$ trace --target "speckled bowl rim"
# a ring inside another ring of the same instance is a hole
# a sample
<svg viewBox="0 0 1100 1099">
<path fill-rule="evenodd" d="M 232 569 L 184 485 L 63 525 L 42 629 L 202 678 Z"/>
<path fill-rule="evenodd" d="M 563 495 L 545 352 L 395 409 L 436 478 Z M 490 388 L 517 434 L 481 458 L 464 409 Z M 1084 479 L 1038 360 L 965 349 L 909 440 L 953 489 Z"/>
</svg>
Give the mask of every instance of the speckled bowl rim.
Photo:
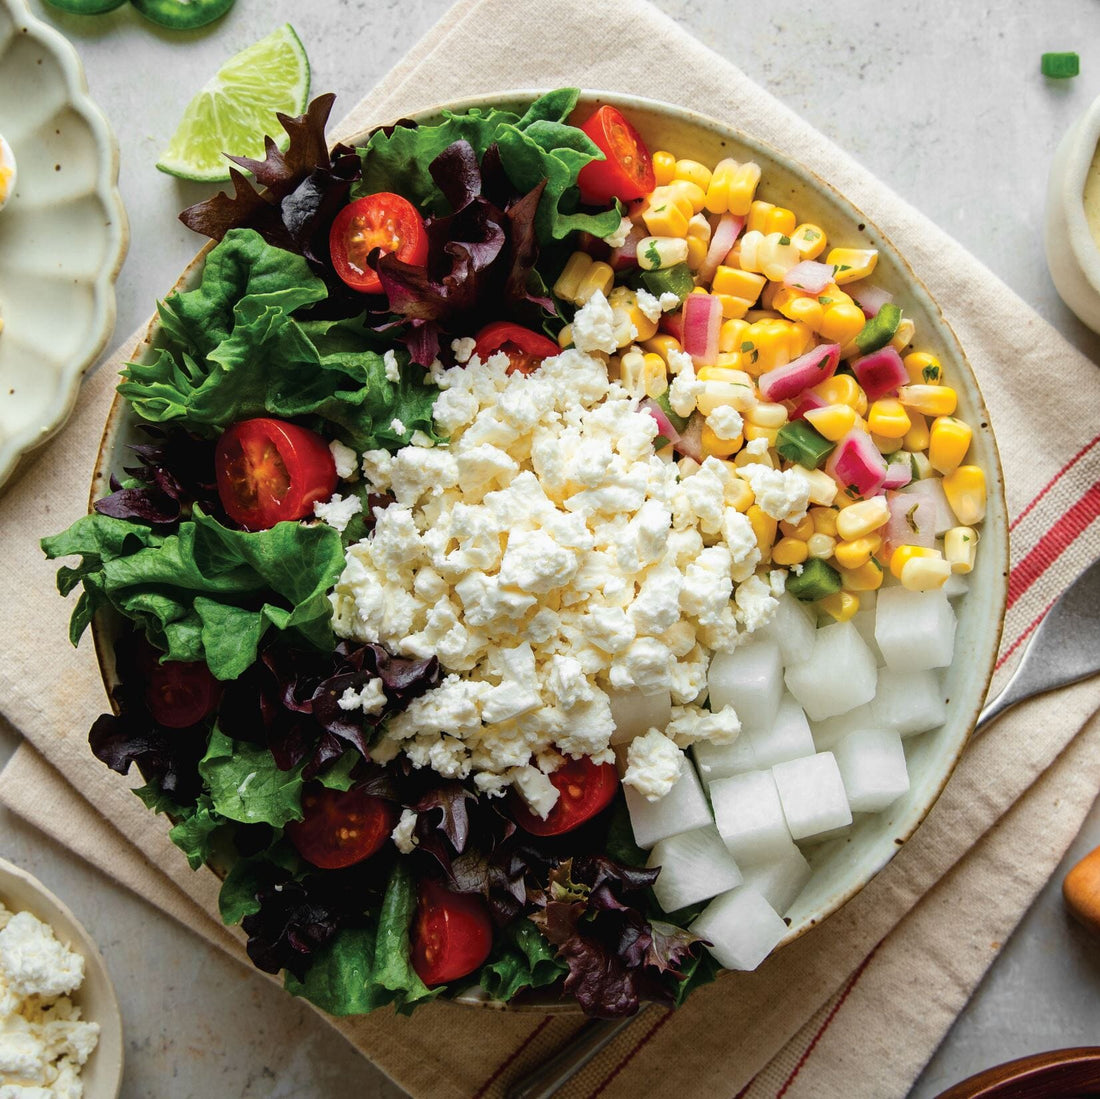
<svg viewBox="0 0 1100 1099">
<path fill-rule="evenodd" d="M 989 619 L 980 657 L 967 680 L 963 698 L 952 698 L 952 719 L 943 724 L 954 732 L 945 748 L 931 796 L 885 833 L 890 837 L 882 841 L 881 859 L 868 871 L 843 882 L 813 916 L 793 925 L 777 947 L 777 951 L 812 930 L 854 897 L 889 861 L 918 828 L 937 801 L 959 761 L 980 714 L 994 672 L 1006 605 L 1009 547 L 1003 472 L 986 404 L 976 378 L 963 349 L 940 307 L 890 237 L 835 187 L 792 157 L 722 122 L 694 110 L 638 96 L 595 90 L 582 90 L 579 105 L 593 107 L 610 102 L 628 113 L 632 110 L 656 112 L 674 121 L 719 135 L 723 142 L 741 147 L 779 165 L 825 195 L 827 201 L 858 225 L 874 231 L 903 271 L 906 282 L 937 325 L 936 336 L 962 369 L 962 387 L 980 420 L 987 461 L 983 462 L 988 488 L 988 508 L 982 531 L 982 564 L 991 580 Z M 548 89 L 522 89 L 473 96 L 416 111 L 407 117 L 425 124 L 439 119 L 443 111 L 461 112 L 474 108 L 522 108 Z M 124 425 L 125 402 L 116 394 L 105 427 L 90 488 L 89 508 L 106 490 L 118 439 Z M 575 1014 L 580 1011 L 575 1002 L 534 998 L 522 1004 L 489 1000 L 480 989 L 469 989 L 444 1002 L 503 1010 Z M 106 632 L 92 622 L 96 651 L 106 689 L 114 682 L 114 659 Z M 173 293 L 192 286 L 213 243 L 206 243 L 174 284 Z M 154 316 L 134 352 L 135 360 L 152 348 L 159 325 Z M 375 127 L 341 139 L 341 144 L 356 145 L 364 142 Z"/>
<path fill-rule="evenodd" d="M 110 222 L 103 228 L 108 241 L 102 264 L 93 281 L 93 307 L 87 330 L 79 346 L 64 366 L 55 403 L 44 416 L 30 418 L 22 430 L 0 439 L 0 490 L 25 454 L 46 442 L 66 423 L 75 406 L 84 374 L 104 349 L 114 329 L 117 312 L 115 284 L 129 245 L 128 219 L 118 187 L 119 155 L 117 140 L 104 115 L 91 98 L 83 65 L 75 48 L 61 33 L 31 13 L 24 0 L 0 0 L 15 25 L 17 34 L 20 30 L 41 44 L 57 61 L 66 82 L 68 106 L 81 117 L 91 134 L 100 158 L 94 191 Z"/>
</svg>

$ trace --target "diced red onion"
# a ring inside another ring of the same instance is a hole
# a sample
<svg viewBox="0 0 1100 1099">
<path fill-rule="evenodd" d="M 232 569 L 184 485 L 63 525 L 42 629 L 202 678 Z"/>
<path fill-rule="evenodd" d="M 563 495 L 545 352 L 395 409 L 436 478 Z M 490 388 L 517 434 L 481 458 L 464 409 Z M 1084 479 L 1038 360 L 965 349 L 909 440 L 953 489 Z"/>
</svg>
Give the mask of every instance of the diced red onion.
<svg viewBox="0 0 1100 1099">
<path fill-rule="evenodd" d="M 694 411 L 674 447 L 678 452 L 699 462 L 703 462 L 702 437 L 702 432 L 704 424 L 704 418 L 700 412 Z"/>
<path fill-rule="evenodd" d="M 853 428 L 839 442 L 827 461 L 825 469 L 838 483 L 842 492 L 851 499 L 866 499 L 879 493 L 885 481 L 887 465 L 885 460 L 868 434 L 859 428 Z"/>
<path fill-rule="evenodd" d="M 645 398 L 639 404 L 638 408 L 647 412 L 655 419 L 658 425 L 660 435 L 675 445 L 680 441 L 681 436 L 672 423 L 664 409 L 655 401 L 650 398 Z"/>
<path fill-rule="evenodd" d="M 683 322 L 682 341 L 684 351 L 691 356 L 697 368 L 717 363 L 720 326 L 722 322 L 722 309 L 720 299 L 708 294 L 689 294 L 685 300 L 682 311 Z"/>
<path fill-rule="evenodd" d="M 608 261 L 614 270 L 621 271 L 637 266 L 636 249 L 639 242 L 648 234 L 644 224 L 634 224 L 629 232 L 623 245 L 612 249 Z"/>
<path fill-rule="evenodd" d="M 867 318 L 874 317 L 883 305 L 893 301 L 893 294 L 880 287 L 861 280 L 846 285 L 845 290 L 859 306 Z"/>
<path fill-rule="evenodd" d="M 677 310 L 672 312 L 662 313 L 658 323 L 658 327 L 661 332 L 671 335 L 682 345 L 683 331 L 683 319 L 681 310 Z"/>
<path fill-rule="evenodd" d="M 732 248 L 744 224 L 744 217 L 725 212 L 719 219 L 713 230 L 706 256 L 697 274 L 701 285 L 709 285 L 718 267 Z"/>
<path fill-rule="evenodd" d="M 792 267 L 783 278 L 783 284 L 788 288 L 802 290 L 810 294 L 819 294 L 833 281 L 835 274 L 835 266 L 810 260 L 805 260 Z"/>
<path fill-rule="evenodd" d="M 908 373 L 898 352 L 892 346 L 888 345 L 867 355 L 855 358 L 849 363 L 854 375 L 870 401 L 874 401 L 894 391 L 900 386 L 908 384 L 909 380 Z"/>
<path fill-rule="evenodd" d="M 791 422 L 804 418 L 807 411 L 818 408 L 826 407 L 828 402 L 811 390 L 805 390 L 795 400 L 788 402 L 790 407 L 789 418 Z"/>
<path fill-rule="evenodd" d="M 758 379 L 758 387 L 769 401 L 781 401 L 798 397 L 805 390 L 829 378 L 834 372 L 839 362 L 840 346 L 836 344 L 818 346 L 791 362 L 764 373 Z"/>
</svg>

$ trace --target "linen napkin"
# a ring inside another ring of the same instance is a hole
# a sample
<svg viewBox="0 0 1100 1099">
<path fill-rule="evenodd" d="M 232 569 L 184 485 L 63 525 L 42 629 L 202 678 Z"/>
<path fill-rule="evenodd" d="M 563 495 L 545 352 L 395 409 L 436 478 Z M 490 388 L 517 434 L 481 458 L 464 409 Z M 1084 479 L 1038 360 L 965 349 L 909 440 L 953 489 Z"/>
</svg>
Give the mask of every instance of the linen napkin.
<svg viewBox="0 0 1100 1099">
<path fill-rule="evenodd" d="M 836 915 L 749 974 L 731 974 L 699 992 L 676 1014 L 652 1007 L 561 1092 L 562 1096 L 692 1095 L 887 1096 L 905 1093 L 1004 941 L 1073 838 L 1100 785 L 1100 683 L 1084 683 L 1012 710 L 970 746 L 930 816 L 885 870 Z M 462 0 L 341 124 L 338 137 L 465 94 L 573 84 L 664 99 L 728 121 L 827 178 L 889 236 L 945 311 L 980 381 L 1001 450 L 1013 529 L 1009 603 L 994 689 L 999 689 L 1043 612 L 1094 554 L 1100 505 L 1100 440 L 1078 411 L 1100 396 L 1096 369 L 955 243 L 745 76 L 641 0 L 621 5 L 614 21 L 581 0 Z M 0 800 L 216 944 L 241 956 L 240 938 L 216 922 L 216 881 L 205 871 L 194 874 L 122 781 L 89 756 L 84 736 L 105 702 L 89 642 L 72 651 L 63 644 L 69 607 L 53 594 L 53 567 L 37 554 L 37 538 L 65 526 L 86 509 L 89 477 L 117 368 L 133 351 L 131 339 L 85 385 L 79 409 L 67 429 L 30 463 L 0 501 L 8 567 L 0 583 L 0 611 L 8 625 L 0 671 L 0 710 L 28 740 L 0 778 Z M 573 1016 L 495 1012 L 432 1003 L 408 1020 L 382 1013 L 331 1024 L 415 1097 L 495 1096 L 574 1034 L 582 1022 Z M 1053 367 L 1063 386 L 1035 406 L 1033 378 Z M 641 72 L 635 61 L 656 51 L 667 63 Z M 522 79 L 512 61 L 525 57 Z"/>
</svg>

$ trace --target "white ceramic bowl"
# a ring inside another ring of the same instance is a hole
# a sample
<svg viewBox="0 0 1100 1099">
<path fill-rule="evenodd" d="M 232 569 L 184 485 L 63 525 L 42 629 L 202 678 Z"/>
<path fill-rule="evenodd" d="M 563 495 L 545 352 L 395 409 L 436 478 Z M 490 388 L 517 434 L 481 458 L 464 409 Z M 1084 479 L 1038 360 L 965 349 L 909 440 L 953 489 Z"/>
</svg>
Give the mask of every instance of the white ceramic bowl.
<svg viewBox="0 0 1100 1099">
<path fill-rule="evenodd" d="M 885 234 L 844 197 L 789 156 L 750 139 L 726 124 L 680 108 L 638 98 L 589 92 L 581 98 L 582 111 L 609 101 L 622 108 L 652 149 L 663 148 L 710 165 L 725 157 L 755 160 L 763 168 L 759 197 L 794 210 L 799 218 L 823 226 L 833 246 L 876 247 L 880 254 L 874 281 L 889 290 L 916 324 L 920 348 L 936 352 L 959 395 L 958 415 L 975 429 L 970 459 L 986 471 L 988 486 L 988 506 L 977 567 L 969 577 L 970 589 L 956 606 L 959 614 L 954 663 L 944 672 L 950 714 L 944 726 L 905 741 L 911 780 L 910 792 L 884 812 L 859 818 L 846 835 L 811 847 L 806 852 L 815 874 L 788 914 L 790 929 L 782 944 L 794 940 L 838 909 L 870 880 L 909 838 L 937 799 L 964 747 L 983 704 L 992 673 L 1002 627 L 1008 567 L 1008 537 L 1001 468 L 986 407 L 970 368 L 939 307 Z M 118 473 L 124 461 L 126 444 L 133 441 L 134 420 L 118 399 L 107 422 L 90 499 L 104 495 L 111 472 Z M 528 91 L 477 97 L 447 106 L 455 110 L 494 105 L 523 109 L 537 93 Z M 102 620 L 94 628 L 106 684 L 115 681 L 108 623 Z M 199 281 L 205 249 L 181 276 L 176 289 L 191 289 Z M 155 322 L 133 356 L 148 362 L 158 338 Z M 438 120 L 438 108 L 414 116 L 420 121 Z M 542 1001 L 539 1011 L 552 1007 Z"/>
<path fill-rule="evenodd" d="M 125 253 L 128 237 L 126 217 L 117 188 L 118 156 L 115 140 L 102 114 L 90 99 L 82 66 L 74 48 L 62 35 L 30 14 L 24 0 L 0 0 L 0 132 L 12 147 L 19 168 L 16 186 L 0 216 L 0 314 L 5 322 L 0 338 L 0 485 L 8 477 L 21 455 L 48 439 L 64 423 L 73 408 L 83 375 L 104 347 L 115 325 L 115 281 Z"/>
<path fill-rule="evenodd" d="M 1057 147 L 1050 167 L 1044 229 L 1044 241 L 1048 266 L 1055 286 L 1066 305 L 1092 330 L 1100 332 L 1100 243 L 1091 234 L 1085 213 L 1084 200 L 1085 182 L 1100 139 L 1100 97 L 1098 97 L 1067 131 Z"/>
<path fill-rule="evenodd" d="M 0 858 L 0 901 L 12 912 L 27 910 L 49 926 L 60 941 L 85 959 L 85 977 L 82 985 L 71 997 L 81 1009 L 83 1019 L 100 1024 L 100 1034 L 96 1048 L 81 1071 L 85 1099 L 116 1099 L 121 1087 L 123 1064 L 122 1024 L 118 1003 L 105 963 L 95 943 L 70 910 L 35 878 L 19 867 Z"/>
</svg>

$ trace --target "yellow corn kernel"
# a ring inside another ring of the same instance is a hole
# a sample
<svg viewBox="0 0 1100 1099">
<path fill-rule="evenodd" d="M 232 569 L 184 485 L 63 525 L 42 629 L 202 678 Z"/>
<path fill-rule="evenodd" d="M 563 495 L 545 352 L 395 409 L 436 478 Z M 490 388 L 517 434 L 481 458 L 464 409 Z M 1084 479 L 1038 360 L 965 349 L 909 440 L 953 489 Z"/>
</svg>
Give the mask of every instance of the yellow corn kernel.
<svg viewBox="0 0 1100 1099">
<path fill-rule="evenodd" d="M 642 342 L 643 350 L 659 355 L 667 365 L 671 351 L 682 352 L 682 345 L 672 334 L 660 333 Z"/>
<path fill-rule="evenodd" d="M 867 562 L 855 569 L 841 569 L 841 581 L 845 589 L 855 592 L 864 591 L 874 591 L 881 587 L 884 577 L 883 569 L 877 558 L 871 557 Z"/>
<path fill-rule="evenodd" d="M 768 280 L 761 294 L 758 304 L 759 308 L 775 312 L 775 300 L 778 292 L 783 289 L 783 285 L 779 282 Z"/>
<path fill-rule="evenodd" d="M 749 207 L 744 227 L 745 231 L 754 231 L 762 234 L 766 232 L 765 226 L 767 214 L 775 208 L 773 204 L 760 200 L 754 200 Z"/>
<path fill-rule="evenodd" d="M 567 349 L 573 345 L 573 333 L 572 324 L 567 324 L 558 332 L 557 341 L 560 348 Z"/>
<path fill-rule="evenodd" d="M 941 588 L 951 574 L 952 568 L 948 562 L 938 555 L 934 557 L 913 557 L 904 564 L 899 578 L 903 587 L 915 591 L 925 591 Z"/>
<path fill-rule="evenodd" d="M 587 274 L 595 261 L 586 252 L 576 251 L 570 256 L 552 288 L 554 294 L 563 300 L 574 303 L 577 290 L 582 280 Z"/>
<path fill-rule="evenodd" d="M 930 430 L 930 439 L 928 447 L 928 456 L 933 469 L 943 474 L 951 473 L 963 462 L 972 440 L 972 430 L 968 424 L 951 416 L 940 416 L 933 421 Z"/>
<path fill-rule="evenodd" d="M 794 232 L 790 234 L 792 242 L 798 250 L 802 259 L 816 259 L 825 248 L 827 241 L 824 231 L 818 226 L 811 223 L 802 223 L 795 228 Z"/>
<path fill-rule="evenodd" d="M 835 554 L 836 561 L 841 568 L 852 570 L 860 567 L 865 564 L 878 552 L 882 545 L 882 538 L 876 534 L 870 534 L 851 540 L 842 540 L 837 543 Z"/>
<path fill-rule="evenodd" d="M 801 259 L 797 250 L 790 242 L 790 238 L 781 233 L 773 232 L 765 235 L 757 231 L 751 231 L 743 235 L 740 243 L 741 265 L 743 269 L 763 273 L 769 280 L 780 281 Z"/>
<path fill-rule="evenodd" d="M 889 565 L 890 572 L 900 580 L 903 568 L 910 560 L 920 557 L 940 557 L 939 551 L 932 548 L 907 544 L 903 544 L 896 547 L 891 555 Z"/>
<path fill-rule="evenodd" d="M 814 523 L 815 531 L 831 536 L 837 536 L 837 518 L 840 512 L 835 508 L 823 506 L 809 508 L 808 514 Z"/>
<path fill-rule="evenodd" d="M 655 336 L 658 330 L 658 322 L 649 318 L 640 308 L 635 291 L 623 286 L 617 286 L 607 295 L 608 301 L 618 318 L 619 313 L 627 319 L 627 329 L 631 324 L 636 331 L 632 338 L 642 342 Z"/>
<path fill-rule="evenodd" d="M 817 605 L 838 622 L 844 622 L 850 620 L 859 610 L 860 602 L 857 595 L 849 591 L 842 590 L 824 597 L 817 601 Z"/>
<path fill-rule="evenodd" d="M 751 325 L 763 320 L 779 320 L 784 319 L 777 312 L 767 309 L 759 308 L 749 310 L 746 314 L 744 319 Z"/>
<path fill-rule="evenodd" d="M 785 207 L 774 206 L 767 214 L 764 220 L 764 234 L 777 233 L 790 238 L 796 227 L 796 218 L 794 213 Z"/>
<path fill-rule="evenodd" d="M 867 416 L 868 427 L 872 434 L 895 440 L 901 440 L 911 427 L 911 421 L 900 401 L 892 398 L 883 398 L 871 403 Z"/>
<path fill-rule="evenodd" d="M 962 465 L 942 478 L 942 486 L 948 502 L 960 525 L 973 526 L 985 517 L 987 499 L 986 481 L 984 472 L 980 467 L 972 465 Z"/>
<path fill-rule="evenodd" d="M 805 410 L 804 417 L 811 426 L 830 442 L 837 442 L 847 434 L 854 427 L 858 417 L 854 409 L 846 404 L 832 404 L 819 408 Z"/>
<path fill-rule="evenodd" d="M 944 537 L 944 557 L 951 564 L 952 572 L 963 574 L 971 572 L 975 562 L 978 534 L 972 527 L 958 526 L 948 530 Z"/>
<path fill-rule="evenodd" d="M 673 154 L 664 150 L 659 150 L 651 153 L 651 158 L 656 186 L 663 186 L 669 183 L 675 177 L 677 161 Z"/>
<path fill-rule="evenodd" d="M 699 214 L 705 207 L 705 190 L 692 181 L 676 177 L 666 186 L 669 192 L 675 199 L 685 203 L 689 206 L 692 214 Z"/>
<path fill-rule="evenodd" d="M 777 531 L 777 521 L 765 513 L 761 507 L 754 503 L 747 509 L 746 514 L 754 533 L 763 562 L 769 560 Z"/>
<path fill-rule="evenodd" d="M 654 236 L 683 237 L 686 233 L 688 222 L 694 212 L 690 203 L 678 198 L 670 190 L 670 184 L 656 188 L 651 193 L 642 209 L 642 218 L 649 233 Z"/>
<path fill-rule="evenodd" d="M 745 442 L 760 439 L 766 439 L 768 443 L 769 448 L 775 446 L 777 442 L 778 428 L 765 427 L 749 422 L 745 422 L 743 431 Z"/>
<path fill-rule="evenodd" d="M 836 267 L 835 283 L 840 284 L 856 281 L 871 275 L 877 263 L 878 253 L 876 249 L 838 248 L 830 249 L 825 262 Z"/>
<path fill-rule="evenodd" d="M 712 176 L 711 170 L 701 163 L 687 158 L 676 160 L 674 168 L 674 178 L 691 182 L 698 186 L 705 192 L 709 187 Z"/>
<path fill-rule="evenodd" d="M 832 342 L 838 343 L 843 347 L 852 341 L 865 324 L 866 319 L 861 309 L 853 303 L 849 304 L 837 301 L 825 307 L 818 331 L 823 338 Z"/>
<path fill-rule="evenodd" d="M 853 408 L 861 416 L 867 411 L 867 397 L 853 376 L 849 374 L 834 374 L 833 376 L 812 387 L 811 391 L 830 404 L 845 404 Z"/>
<path fill-rule="evenodd" d="M 609 264 L 601 261 L 594 261 L 581 279 L 572 299 L 576 305 L 584 305 L 597 291 L 606 296 L 611 290 L 614 284 L 614 271 Z"/>
<path fill-rule="evenodd" d="M 724 294 L 745 300 L 750 304 L 757 301 L 767 281 L 762 275 L 725 265 L 718 265 L 711 283 L 711 291 L 716 294 Z"/>
<path fill-rule="evenodd" d="M 696 406 L 702 415 L 706 416 L 719 407 L 730 406 L 743 413 L 753 406 L 756 400 L 752 383 L 748 376 L 738 371 L 728 371 L 732 374 L 736 373 L 747 379 L 747 383 L 724 381 L 707 381 L 702 390 L 696 397 Z M 750 437 L 745 431 L 745 438 Z"/>
<path fill-rule="evenodd" d="M 815 297 L 788 290 L 778 292 L 773 302 L 776 309 L 787 318 L 816 331 L 820 328 L 824 314 L 824 308 Z"/>
<path fill-rule="evenodd" d="M 926 418 L 920 413 L 909 409 L 910 428 L 903 438 L 902 443 L 904 448 L 908 451 L 923 451 L 927 449 L 930 439 L 929 427 Z"/>
<path fill-rule="evenodd" d="M 812 518 L 807 513 L 798 522 L 786 521 L 780 521 L 778 527 L 781 534 L 786 537 L 793 537 L 805 541 L 815 532 Z"/>
<path fill-rule="evenodd" d="M 690 271 L 697 272 L 703 264 L 708 250 L 708 243 L 696 237 L 689 236 L 686 241 L 687 249 L 686 262 Z"/>
<path fill-rule="evenodd" d="M 914 322 L 909 317 L 903 317 L 900 321 L 894 335 L 891 339 L 889 345 L 900 353 L 911 343 L 915 334 L 916 327 Z"/>
<path fill-rule="evenodd" d="M 746 412 L 745 419 L 749 422 L 762 427 L 775 428 L 781 427 L 787 422 L 788 416 L 787 408 L 782 403 L 761 401 Z"/>
<path fill-rule="evenodd" d="M 624 389 L 637 396 L 644 388 L 643 375 L 645 363 L 645 353 L 633 347 L 623 352 L 619 360 L 619 380 Z"/>
<path fill-rule="evenodd" d="M 929 416 L 950 416 L 955 412 L 957 405 L 957 393 L 953 388 L 943 385 L 933 385 L 918 384 L 899 387 L 898 399 L 907 407 Z"/>
<path fill-rule="evenodd" d="M 754 162 L 749 161 L 740 164 L 730 180 L 727 192 L 727 211 L 736 215 L 745 215 L 749 212 L 761 174 L 761 168 Z"/>
<path fill-rule="evenodd" d="M 719 331 L 719 353 L 739 352 L 742 343 L 749 326 L 746 322 L 738 318 L 730 318 L 723 321 Z"/>
<path fill-rule="evenodd" d="M 728 506 L 741 513 L 746 513 L 754 503 L 755 498 L 749 483 L 736 474 L 736 468 L 733 464 L 726 462 L 726 467 L 733 475 L 727 480 L 724 495 L 724 501 Z"/>
<path fill-rule="evenodd" d="M 717 163 L 711 173 L 710 182 L 706 190 L 705 208 L 708 212 L 718 214 L 725 213 L 728 209 L 729 188 L 739 168 L 738 162 L 729 158 L 725 158 Z"/>
<path fill-rule="evenodd" d="M 937 357 L 927 352 L 913 352 L 903 357 L 903 362 L 912 384 L 941 384 L 943 380 L 943 372 L 941 363 Z"/>
<path fill-rule="evenodd" d="M 700 447 L 705 455 L 723 458 L 727 458 L 738 452 L 744 444 L 744 437 L 740 433 L 731 439 L 720 438 L 705 421 L 701 433 Z"/>
<path fill-rule="evenodd" d="M 668 381 L 666 364 L 660 356 L 651 352 L 645 354 L 642 375 L 646 395 L 652 398 L 657 398 L 666 392 L 668 388 Z"/>
<path fill-rule="evenodd" d="M 875 496 L 845 506 L 837 514 L 837 532 L 840 538 L 847 540 L 854 540 L 870 534 L 885 525 L 889 518 L 889 510 L 885 496 Z"/>
<path fill-rule="evenodd" d="M 791 537 L 785 537 L 776 542 L 772 550 L 772 562 L 777 565 L 787 567 L 805 562 L 809 555 L 807 544 L 804 540 Z"/>
<path fill-rule="evenodd" d="M 644 270 L 660 270 L 687 261 L 689 254 L 689 241 L 682 237 L 652 235 L 644 238 L 638 242 L 636 255 L 638 266 Z"/>
<path fill-rule="evenodd" d="M 902 449 L 902 439 L 885 436 L 871 432 L 871 439 L 875 444 L 880 453 L 886 456 L 893 454 Z"/>
<path fill-rule="evenodd" d="M 820 533 L 813 533 L 806 541 L 809 557 L 827 560 L 833 556 L 837 545 L 836 539 L 828 534 Z"/>
<path fill-rule="evenodd" d="M 712 294 L 720 303 L 724 320 L 739 320 L 743 319 L 751 307 L 752 303 L 743 299 L 726 294 Z"/>
<path fill-rule="evenodd" d="M 831 507 L 838 491 L 837 482 L 823 470 L 818 469 L 810 470 L 798 466 L 809 485 L 809 502 L 827 509 Z M 835 533 L 835 525 L 832 531 L 828 531 L 825 533 Z"/>
</svg>

